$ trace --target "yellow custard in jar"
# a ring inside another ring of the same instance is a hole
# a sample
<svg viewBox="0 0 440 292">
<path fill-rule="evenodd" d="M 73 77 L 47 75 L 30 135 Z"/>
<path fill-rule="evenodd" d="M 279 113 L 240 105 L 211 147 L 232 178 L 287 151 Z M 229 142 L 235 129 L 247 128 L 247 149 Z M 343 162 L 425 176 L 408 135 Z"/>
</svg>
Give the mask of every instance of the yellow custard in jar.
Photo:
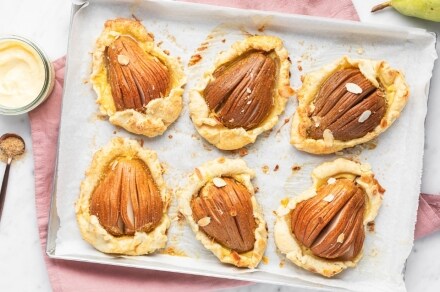
<svg viewBox="0 0 440 292">
<path fill-rule="evenodd" d="M 54 74 L 52 65 L 41 51 L 31 42 L 18 37 L 12 37 L 8 38 L 0 38 L 0 113 L 5 114 L 18 114 L 26 112 L 34 108 L 44 101 L 50 93 L 52 89 L 54 81 Z"/>
</svg>

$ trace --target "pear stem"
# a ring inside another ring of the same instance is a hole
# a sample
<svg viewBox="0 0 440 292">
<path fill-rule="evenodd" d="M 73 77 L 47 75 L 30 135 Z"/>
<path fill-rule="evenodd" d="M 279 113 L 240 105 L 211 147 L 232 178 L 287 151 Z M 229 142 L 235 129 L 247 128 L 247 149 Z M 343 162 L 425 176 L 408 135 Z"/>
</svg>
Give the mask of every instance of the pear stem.
<svg viewBox="0 0 440 292">
<path fill-rule="evenodd" d="M 387 1 L 387 2 L 382 3 L 375 6 L 371 9 L 371 12 L 375 12 L 383 9 L 387 7 L 391 6 L 391 1 Z"/>
</svg>

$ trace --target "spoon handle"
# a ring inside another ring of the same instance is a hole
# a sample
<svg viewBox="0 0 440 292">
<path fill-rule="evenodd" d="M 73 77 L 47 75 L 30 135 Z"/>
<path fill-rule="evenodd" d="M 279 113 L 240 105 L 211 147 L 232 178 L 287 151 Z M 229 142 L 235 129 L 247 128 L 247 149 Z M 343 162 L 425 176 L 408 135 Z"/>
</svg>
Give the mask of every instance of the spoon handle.
<svg viewBox="0 0 440 292">
<path fill-rule="evenodd" d="M 8 162 L 6 166 L 4 174 L 0 192 L 0 221 L 1 219 L 2 213 L 4 205 L 5 197 L 6 197 L 6 193 L 8 182 L 9 172 L 11 164 L 11 159 L 8 159 Z"/>
</svg>

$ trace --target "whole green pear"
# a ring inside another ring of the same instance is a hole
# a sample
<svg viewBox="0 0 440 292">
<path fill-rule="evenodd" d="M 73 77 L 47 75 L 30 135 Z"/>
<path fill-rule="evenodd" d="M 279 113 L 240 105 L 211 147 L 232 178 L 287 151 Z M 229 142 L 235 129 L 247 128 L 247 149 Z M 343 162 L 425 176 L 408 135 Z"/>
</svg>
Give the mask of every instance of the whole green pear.
<svg viewBox="0 0 440 292">
<path fill-rule="evenodd" d="M 440 0 L 391 0 L 378 5 L 374 6 L 371 11 L 374 12 L 390 6 L 397 10 L 399 12 L 404 15 L 415 17 L 437 22 L 440 22 Z"/>
</svg>

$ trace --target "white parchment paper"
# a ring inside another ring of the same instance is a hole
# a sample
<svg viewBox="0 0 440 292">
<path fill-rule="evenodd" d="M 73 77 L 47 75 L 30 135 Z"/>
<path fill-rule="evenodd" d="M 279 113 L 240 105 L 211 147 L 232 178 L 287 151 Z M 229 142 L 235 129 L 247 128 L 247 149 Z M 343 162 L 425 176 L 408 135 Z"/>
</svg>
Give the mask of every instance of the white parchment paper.
<svg viewBox="0 0 440 292">
<path fill-rule="evenodd" d="M 424 139 L 424 123 L 427 107 L 427 97 L 433 64 L 436 57 L 434 35 L 415 29 L 386 28 L 326 19 L 163 1 L 95 1 L 75 13 L 71 30 L 60 136 L 57 179 L 55 190 L 59 226 L 56 236 L 56 247 L 50 253 L 52 257 L 214 276 L 324 289 L 339 288 L 360 291 L 405 291 L 402 273 L 406 259 L 411 250 L 420 188 Z M 106 20 L 118 17 L 132 17 L 133 14 L 154 34 L 157 41 L 174 56 L 180 56 L 188 76 L 188 82 L 184 96 L 185 106 L 179 119 L 160 137 L 152 139 L 144 138 L 144 146 L 156 151 L 166 170 L 165 178 L 168 186 L 175 190 L 187 183 L 187 175 L 204 162 L 221 156 L 239 157 L 238 153 L 220 151 L 203 140 L 197 133 L 190 120 L 188 110 L 188 89 L 194 85 L 204 70 L 212 66 L 216 53 L 229 48 L 234 41 L 243 39 L 248 33 L 275 35 L 283 39 L 292 61 L 291 81 L 294 88 L 299 88 L 301 75 L 345 55 L 355 58 L 386 59 L 392 66 L 405 72 L 411 91 L 410 99 L 401 116 L 388 131 L 380 136 L 376 147 L 370 150 L 359 147 L 345 151 L 343 156 L 357 156 L 361 161 L 370 163 L 379 181 L 386 190 L 382 207 L 377 218 L 374 232 L 368 232 L 364 247 L 364 257 L 356 268 L 347 270 L 332 279 L 327 279 L 296 267 L 277 252 L 273 237 L 274 212 L 283 198 L 296 195 L 311 186 L 310 171 L 322 162 L 335 159 L 335 155 L 317 156 L 299 152 L 289 144 L 290 134 L 290 119 L 297 105 L 295 97 L 289 101 L 285 112 L 272 132 L 260 136 L 255 144 L 248 147 L 249 154 L 243 158 L 258 175 L 252 182 L 260 189 L 256 196 L 263 208 L 269 231 L 269 239 L 264 261 L 255 270 L 239 269 L 222 264 L 198 242 L 185 222 L 177 219 L 176 197 L 169 212 L 174 220 L 169 231 L 169 240 L 166 252 L 149 256 L 129 257 L 115 257 L 100 253 L 82 239 L 75 219 L 74 204 L 79 194 L 79 187 L 94 152 L 109 142 L 112 137 L 119 136 L 143 139 L 115 127 L 99 116 L 94 93 L 88 80 L 91 72 L 91 52 Z M 201 54 L 202 60 L 194 66 L 186 67 L 192 54 Z M 206 40 L 208 44 L 206 50 L 196 51 Z M 262 172 L 267 165 L 269 173 Z M 300 170 L 291 170 L 298 165 Z"/>
</svg>

